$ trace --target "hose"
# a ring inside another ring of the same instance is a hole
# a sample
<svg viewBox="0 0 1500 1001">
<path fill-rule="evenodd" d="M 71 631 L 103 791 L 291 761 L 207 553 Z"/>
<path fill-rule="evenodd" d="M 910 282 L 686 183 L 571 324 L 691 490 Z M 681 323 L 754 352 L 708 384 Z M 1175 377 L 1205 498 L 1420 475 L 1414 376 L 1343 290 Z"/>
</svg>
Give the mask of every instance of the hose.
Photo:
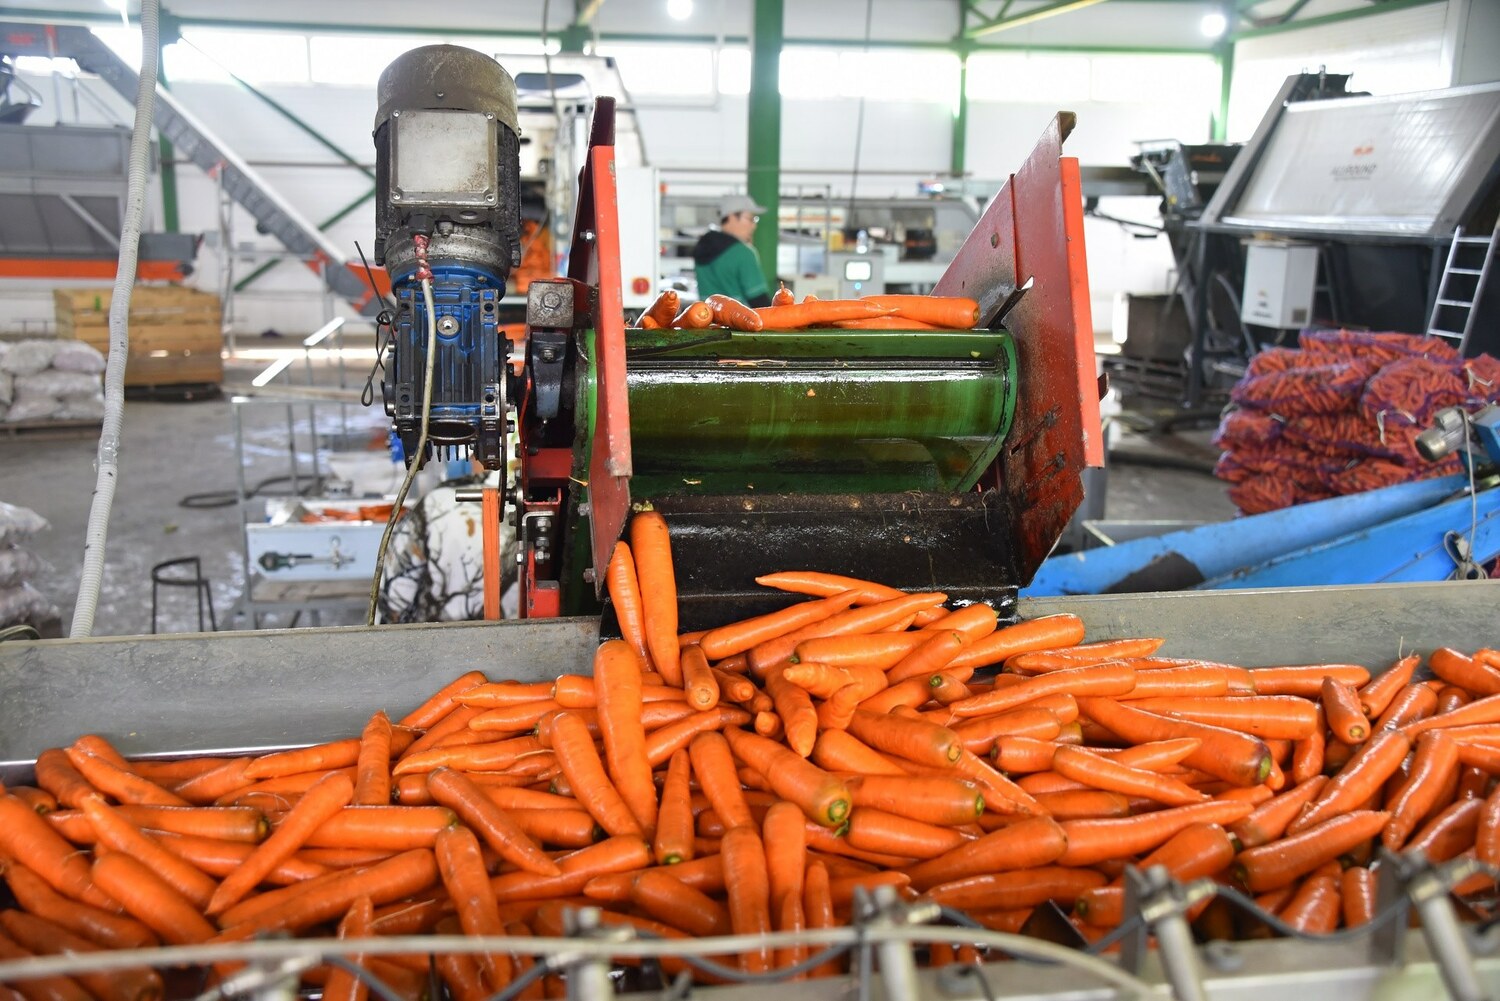
<svg viewBox="0 0 1500 1001">
<path fill-rule="evenodd" d="M 83 568 L 70 633 L 73 638 L 91 636 L 104 569 L 108 525 L 116 487 L 123 426 L 124 383 L 129 343 L 128 314 L 137 267 L 138 247 L 144 211 L 159 55 L 159 0 L 141 0 L 140 20 L 142 49 L 127 173 L 127 199 L 121 231 L 117 267 L 109 315 L 110 342 L 105 373 L 105 407 L 96 461 L 96 483 L 91 502 L 86 534 Z"/>
<path fill-rule="evenodd" d="M 379 593 L 387 550 L 396 525 L 403 512 L 404 502 L 425 455 L 428 442 L 431 401 L 433 386 L 437 342 L 436 333 L 436 318 L 432 287 L 432 274 L 426 258 L 427 238 L 419 234 L 413 238 L 417 250 L 418 270 L 427 318 L 427 342 L 423 397 L 419 438 L 414 455 L 408 456 L 408 468 L 398 492 L 378 549 L 368 603 L 366 625 L 374 625 L 378 608 Z"/>
</svg>

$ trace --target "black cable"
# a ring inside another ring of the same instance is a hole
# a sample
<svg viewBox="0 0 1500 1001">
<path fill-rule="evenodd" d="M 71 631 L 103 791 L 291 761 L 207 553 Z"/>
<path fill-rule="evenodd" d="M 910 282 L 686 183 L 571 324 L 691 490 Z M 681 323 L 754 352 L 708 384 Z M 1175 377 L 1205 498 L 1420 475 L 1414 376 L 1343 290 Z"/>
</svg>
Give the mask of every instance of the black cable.
<svg viewBox="0 0 1500 1001">
<path fill-rule="evenodd" d="M 383 356 L 388 340 L 382 340 L 381 332 L 383 327 L 392 330 L 392 312 L 394 305 L 387 302 L 386 298 L 378 290 L 371 267 L 359 242 L 355 240 L 354 245 L 359 255 L 372 290 L 379 299 L 382 307 L 376 318 L 376 349 L 375 360 L 369 372 L 361 398 L 362 405 L 368 407 L 372 405 L 374 396 L 373 383 L 376 372 L 383 371 Z"/>
<path fill-rule="evenodd" d="M 764 973 L 746 973 L 735 968 L 726 966 L 706 957 L 684 956 L 680 958 L 685 964 L 705 973 L 738 983 L 777 983 L 810 971 L 825 963 L 840 957 L 852 949 L 851 945 L 833 945 L 796 964 Z"/>
<path fill-rule="evenodd" d="M 1140 914 L 1136 914 L 1129 920 L 1123 922 L 1101 938 L 1091 943 L 1084 951 L 1097 956 L 1110 948 L 1140 927 L 1146 922 Z"/>
<path fill-rule="evenodd" d="M 981 992 L 985 1001 L 997 1001 L 994 991 L 982 967 L 977 964 L 966 964 L 958 969 L 958 973 L 971 977 L 978 983 Z"/>
<path fill-rule="evenodd" d="M 370 970 L 342 955 L 331 954 L 324 957 L 325 962 L 349 973 L 366 984 L 372 993 L 377 995 L 384 1001 L 407 1001 L 402 994 Z"/>
<path fill-rule="evenodd" d="M 860 170 L 860 164 L 866 100 L 863 94 L 859 99 L 857 112 L 854 157 L 852 167 L 848 214 L 846 220 L 846 229 L 853 227 L 857 187 Z M 867 0 L 864 31 L 864 52 L 868 55 L 872 31 L 873 0 Z"/>
<path fill-rule="evenodd" d="M 290 492 L 274 492 L 266 490 L 268 486 L 275 483 L 294 480 L 290 474 L 283 474 L 262 479 L 245 493 L 245 500 L 258 496 L 307 496 L 320 490 L 323 482 L 323 477 L 295 477 L 299 483 L 305 481 L 307 485 L 294 494 Z M 233 506 L 239 502 L 239 494 L 235 491 L 208 491 L 206 492 L 186 495 L 177 502 L 179 507 L 197 510 L 215 509 Z"/>
<path fill-rule="evenodd" d="M 1341 942 L 1355 940 L 1366 937 L 1406 912 L 1406 905 L 1404 901 L 1372 916 L 1371 920 L 1359 926 L 1328 933 L 1309 933 L 1296 928 L 1256 904 L 1253 898 L 1231 887 L 1220 885 L 1215 894 L 1261 921 L 1278 934 L 1306 941 L 1321 942 Z"/>
</svg>

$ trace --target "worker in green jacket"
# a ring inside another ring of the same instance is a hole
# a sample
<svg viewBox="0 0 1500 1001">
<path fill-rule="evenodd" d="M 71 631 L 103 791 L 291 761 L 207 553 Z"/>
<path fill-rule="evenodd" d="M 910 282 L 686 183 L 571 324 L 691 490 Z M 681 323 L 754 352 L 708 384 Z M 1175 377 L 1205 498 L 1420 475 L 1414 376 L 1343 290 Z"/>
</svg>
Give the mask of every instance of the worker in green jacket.
<svg viewBox="0 0 1500 1001">
<path fill-rule="evenodd" d="M 714 294 L 724 294 L 753 307 L 771 305 L 770 290 L 763 273 L 758 255 L 751 242 L 762 212 L 767 210 L 744 195 L 730 195 L 719 201 L 719 226 L 709 230 L 696 244 L 693 254 L 699 299 Z"/>
</svg>

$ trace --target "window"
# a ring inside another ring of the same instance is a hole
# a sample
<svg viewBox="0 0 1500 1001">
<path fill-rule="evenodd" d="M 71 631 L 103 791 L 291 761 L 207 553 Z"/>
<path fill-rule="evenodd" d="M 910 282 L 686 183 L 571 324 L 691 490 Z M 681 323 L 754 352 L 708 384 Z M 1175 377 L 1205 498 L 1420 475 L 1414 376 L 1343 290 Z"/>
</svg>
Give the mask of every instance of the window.
<svg viewBox="0 0 1500 1001">
<path fill-rule="evenodd" d="M 957 96 L 958 60 L 952 53 L 903 49 L 844 50 L 798 46 L 783 51 L 780 64 L 780 90 L 783 97 L 808 99 L 833 98 L 863 98 L 951 104 Z"/>
<path fill-rule="evenodd" d="M 751 63 L 750 50 L 745 47 L 726 47 L 718 51 L 718 89 L 722 94 L 740 96 L 748 94 L 750 85 L 751 71 Z"/>
<path fill-rule="evenodd" d="M 1088 101 L 1091 97 L 1091 62 L 1088 56 L 1068 54 L 1005 52 L 980 52 L 969 55 L 966 93 L 970 100 L 1015 103 L 1068 104 Z"/>
<path fill-rule="evenodd" d="M 716 71 L 713 51 L 705 47 L 681 45 L 621 45 L 599 45 L 597 54 L 614 58 L 625 85 L 632 97 L 661 96 L 700 98 L 712 95 L 715 88 Z"/>
<path fill-rule="evenodd" d="M 1197 105 L 1209 113 L 1217 109 L 1221 77 L 1217 60 L 1207 55 L 1138 55 L 1094 56 L 1091 61 L 1091 96 L 1093 101 L 1151 104 Z"/>
<path fill-rule="evenodd" d="M 232 30 L 191 28 L 183 30 L 184 44 L 175 44 L 168 49 L 165 68 L 169 78 L 207 80 L 223 80 L 225 69 L 252 84 L 275 83 L 307 83 L 309 79 L 308 39 L 305 35 L 280 32 L 255 32 Z"/>
</svg>

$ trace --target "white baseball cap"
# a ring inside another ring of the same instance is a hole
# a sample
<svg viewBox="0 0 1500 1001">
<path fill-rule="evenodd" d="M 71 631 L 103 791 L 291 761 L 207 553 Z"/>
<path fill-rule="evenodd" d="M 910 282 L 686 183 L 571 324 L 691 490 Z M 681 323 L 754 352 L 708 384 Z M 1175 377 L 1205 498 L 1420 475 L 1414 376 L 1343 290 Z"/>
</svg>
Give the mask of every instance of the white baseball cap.
<svg viewBox="0 0 1500 1001">
<path fill-rule="evenodd" d="M 752 199 L 744 195 L 734 194 L 723 197 L 718 204 L 718 218 L 722 220 L 737 213 L 761 214 L 767 211 L 766 207 L 759 205 Z"/>
</svg>

